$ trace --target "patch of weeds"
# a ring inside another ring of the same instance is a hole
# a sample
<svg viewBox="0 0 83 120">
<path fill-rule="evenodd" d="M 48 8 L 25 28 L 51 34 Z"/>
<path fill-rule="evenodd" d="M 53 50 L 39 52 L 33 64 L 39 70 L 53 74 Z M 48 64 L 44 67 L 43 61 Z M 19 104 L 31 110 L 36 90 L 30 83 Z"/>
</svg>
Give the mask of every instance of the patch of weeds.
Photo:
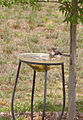
<svg viewBox="0 0 83 120">
<path fill-rule="evenodd" d="M 1 82 L 3 81 L 7 82 L 8 80 L 8 76 L 5 72 L 4 74 L 0 74 L 0 78 Z M 3 84 L 2 83 L 2 85 L 3 85 Z"/>
<path fill-rule="evenodd" d="M 57 46 L 63 46 L 64 43 L 62 39 L 57 39 L 54 41 L 54 45 Z"/>
<path fill-rule="evenodd" d="M 62 96 L 61 95 L 57 95 L 58 100 L 59 99 L 62 99 Z"/>
<path fill-rule="evenodd" d="M 12 84 L 12 80 L 13 82 L 15 80 L 16 72 L 13 68 L 13 70 L 7 69 L 6 70 L 6 74 L 8 81 L 9 84 Z M 10 71 L 11 71 L 11 72 L 10 73 Z"/>
<path fill-rule="evenodd" d="M 77 92 L 81 94 L 82 92 L 83 94 L 82 89 L 82 83 L 78 84 L 80 85 L 77 84 Z M 79 82 L 78 80 L 77 83 Z"/>
<path fill-rule="evenodd" d="M 53 6 L 54 5 L 49 5 L 47 10 L 47 14 L 45 15 L 50 16 L 52 15 L 53 8 L 52 10 Z"/>
<path fill-rule="evenodd" d="M 48 99 L 49 97 L 52 98 L 53 98 L 52 89 L 50 89 L 50 93 L 48 94 L 47 95 Z"/>
<path fill-rule="evenodd" d="M 47 39 L 58 39 L 58 33 L 49 33 L 45 34 L 46 38 Z"/>
<path fill-rule="evenodd" d="M 29 46 L 30 52 L 31 52 L 35 53 L 40 52 L 40 47 L 36 44 L 32 43 L 34 42 L 29 42 Z"/>
<path fill-rule="evenodd" d="M 18 65 L 18 61 L 16 60 L 12 60 L 12 64 Z"/>
<path fill-rule="evenodd" d="M 82 79 L 83 79 L 83 75 L 82 64 L 79 58 L 79 62 L 78 62 L 76 67 L 77 71 L 77 75 L 78 79 L 77 82 L 79 82 L 79 78 Z"/>
<path fill-rule="evenodd" d="M 39 48 L 35 48 L 35 45 L 34 48 L 32 50 L 33 53 L 40 53 L 40 49 Z"/>
<path fill-rule="evenodd" d="M 32 30 L 36 27 L 35 24 L 36 23 L 32 24 L 29 24 L 29 29 Z"/>
<path fill-rule="evenodd" d="M 0 54 L 0 64 L 2 65 L 7 64 L 7 60 L 4 55 Z"/>
<path fill-rule="evenodd" d="M 33 35 L 29 38 L 29 42 L 38 43 L 39 40 L 38 35 Z"/>
<path fill-rule="evenodd" d="M 76 109 L 79 113 L 79 111 L 82 112 L 83 112 L 83 101 L 77 101 L 76 104 Z"/>
<path fill-rule="evenodd" d="M 1 40 L 1 41 L 7 43 L 5 44 L 9 44 L 9 43 L 11 40 L 11 36 L 9 28 L 6 26 L 5 27 L 5 31 L 4 32 L 0 32 Z"/>
<path fill-rule="evenodd" d="M 46 53 L 44 52 L 48 53 L 47 52 L 50 48 L 50 46 L 49 45 L 44 43 L 44 44 L 39 45 L 38 49 L 40 50 L 37 52 L 41 52 Z"/>
<path fill-rule="evenodd" d="M 21 69 L 21 74 L 27 74 L 28 71 L 29 73 L 30 68 L 27 66 L 28 65 L 23 63 Z"/>
<path fill-rule="evenodd" d="M 18 19 L 26 19 L 24 20 L 28 19 L 28 15 L 24 13 L 23 7 L 22 5 L 22 10 L 21 8 L 18 14 Z M 25 8 L 25 10 L 26 10 L 26 9 Z"/>
<path fill-rule="evenodd" d="M 20 120 L 24 120 L 22 119 L 26 116 L 22 115 L 17 119 Z"/>
<path fill-rule="evenodd" d="M 30 102 L 28 102 L 23 104 L 17 103 L 15 105 L 15 112 L 18 113 L 23 112 L 30 111 L 31 107 Z"/>
<path fill-rule="evenodd" d="M 6 112 L 4 113 L 9 112 L 10 112 L 10 106 L 6 106 L 2 107 L 0 105 L 0 113 L 2 112 Z"/>
<path fill-rule="evenodd" d="M 0 12 L 0 20 L 4 18 L 4 14 L 3 16 L 2 12 Z"/>
<path fill-rule="evenodd" d="M 20 29 L 21 28 L 20 23 L 20 21 L 18 20 L 13 24 L 13 28 L 18 29 Z"/>
<path fill-rule="evenodd" d="M 79 48 L 83 48 L 83 38 L 79 38 L 79 40 L 77 40 L 77 47 Z"/>
<path fill-rule="evenodd" d="M 19 86 L 19 84 L 17 90 L 19 90 L 19 92 L 16 92 L 16 98 L 20 100 L 18 101 L 22 101 L 24 98 L 23 88 L 22 90 L 23 86 L 24 85 Z M 23 93 L 20 93 L 21 92 Z"/>
<path fill-rule="evenodd" d="M 7 44 L 3 45 L 2 49 L 4 53 L 8 54 L 12 54 L 13 51 L 17 50 L 17 46 L 12 44 L 10 45 L 11 44 Z"/>
<path fill-rule="evenodd" d="M 38 100 L 38 102 L 37 100 L 34 106 L 34 111 L 38 111 L 36 112 L 42 111 L 43 105 L 43 101 L 42 100 Z"/>
<path fill-rule="evenodd" d="M 35 11 L 34 11 L 30 12 L 30 13 L 28 17 L 28 21 L 30 30 L 34 29 L 36 27 L 37 23 L 37 15 Z"/>
<path fill-rule="evenodd" d="M 26 79 L 22 79 L 23 81 L 21 81 L 19 80 L 17 91 L 19 91 L 19 93 L 17 93 L 17 96 L 19 96 L 20 97 L 24 95 L 22 93 L 20 94 L 21 91 L 25 91 L 26 89 L 27 91 L 30 90 L 31 86 L 28 86 L 29 80 L 27 76 Z M 26 81 L 27 80 L 27 82 L 24 84 L 23 81 Z M 22 95 L 20 96 L 20 95 Z M 28 79 L 28 80 L 27 79 Z M 26 83 L 27 83 L 27 84 Z"/>
<path fill-rule="evenodd" d="M 47 28 L 49 29 L 47 30 L 52 30 L 56 27 L 52 24 L 49 24 Z"/>
<path fill-rule="evenodd" d="M 81 95 L 76 96 L 79 97 L 77 98 L 77 102 L 79 102 L 82 101 L 83 102 L 82 100 L 83 100 L 83 95 L 82 96 L 83 92 L 81 91 Z M 78 99 L 79 98 L 79 99 Z"/>
<path fill-rule="evenodd" d="M 43 17 L 43 22 L 45 23 L 50 19 L 46 16 Z"/>
<path fill-rule="evenodd" d="M 65 32 L 69 32 L 69 28 L 68 24 L 65 24 L 63 28 L 63 29 Z"/>
<path fill-rule="evenodd" d="M 0 115 L 0 120 L 11 120 L 11 118 L 7 116 L 3 116 L 1 117 Z"/>
<path fill-rule="evenodd" d="M 49 111 L 58 111 L 56 112 L 61 111 L 61 109 L 62 105 L 54 105 L 52 102 L 52 101 L 47 100 L 46 107 L 46 109 L 44 110 Z M 43 107 L 43 101 L 40 100 L 38 101 L 37 102 L 34 106 L 34 110 L 38 112 L 41 111 L 42 111 Z"/>
<path fill-rule="evenodd" d="M 46 111 L 58 111 L 56 112 L 61 111 L 61 105 L 55 105 L 51 103 L 53 101 L 50 102 L 49 100 L 46 105 Z"/>
<path fill-rule="evenodd" d="M 1 87 L 3 91 L 0 93 L 1 98 L 6 99 L 4 98 L 10 99 L 11 95 L 11 93 L 10 88 L 6 85 L 5 85 L 1 86 Z M 3 105 L 4 106 L 8 106 L 8 103 L 6 101 L 8 100 L 3 100 L 2 106 Z"/>
<path fill-rule="evenodd" d="M 32 77 L 28 77 L 28 76 L 24 74 L 20 74 L 20 76 L 19 77 L 21 81 L 23 81 L 28 80 L 26 79 L 32 80 Z M 24 88 L 22 89 L 25 89 L 25 85 Z M 26 88 L 28 88 L 27 86 Z M 27 72 L 28 72 L 28 71 L 27 70 Z M 18 80 L 18 82 L 19 82 L 19 81 Z"/>
<path fill-rule="evenodd" d="M 83 70 L 80 74 L 80 78 L 82 78 L 83 80 Z"/>
<path fill-rule="evenodd" d="M 22 37 L 24 33 L 22 35 L 22 33 L 18 31 L 14 31 L 13 33 L 15 37 L 17 37 L 22 38 Z"/>
<path fill-rule="evenodd" d="M 37 27 L 45 27 L 45 26 L 42 21 L 42 19 L 38 18 L 40 19 L 37 23 Z"/>
<path fill-rule="evenodd" d="M 54 18 L 58 18 L 58 14 L 57 13 L 52 15 Z"/>
<path fill-rule="evenodd" d="M 14 69 L 13 71 L 9 70 L 6 68 L 5 73 L 1 74 L 0 75 L 1 84 L 2 83 L 6 82 L 4 83 L 6 84 L 2 84 L 2 86 L 8 84 L 12 84 L 13 83 L 15 79 L 15 75 L 16 71 Z M 6 71 L 7 71 L 7 72 L 6 73 Z"/>
</svg>

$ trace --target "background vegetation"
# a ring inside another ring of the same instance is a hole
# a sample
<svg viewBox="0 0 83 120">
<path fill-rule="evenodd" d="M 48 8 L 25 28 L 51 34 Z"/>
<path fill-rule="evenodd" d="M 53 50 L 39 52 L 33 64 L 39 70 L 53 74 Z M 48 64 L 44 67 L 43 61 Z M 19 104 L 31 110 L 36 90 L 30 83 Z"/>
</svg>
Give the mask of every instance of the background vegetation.
<svg viewBox="0 0 83 120">
<path fill-rule="evenodd" d="M 43 3 L 45 4 L 41 4 L 41 8 L 37 11 L 36 10 L 32 11 L 31 12 L 31 8 L 26 8 L 26 6 L 21 7 L 20 5 L 18 6 L 13 6 L 9 8 L 4 7 L 4 8 L 0 6 L 0 113 L 4 112 L 10 114 L 11 108 L 11 101 L 12 93 L 16 75 L 16 72 L 18 64 L 18 59 L 17 57 L 19 53 L 32 52 L 44 52 L 48 53 L 48 49 L 52 47 L 57 47 L 61 52 L 65 52 L 68 53 L 69 51 L 69 27 L 70 26 L 65 23 L 63 23 L 64 17 L 58 10 L 58 5 L 56 4 L 49 4 Z M 15 99 L 15 112 L 18 113 L 17 118 L 19 114 L 21 112 L 27 113 L 30 111 L 30 107 L 31 93 L 33 70 L 26 65 L 27 64 L 22 64 L 21 70 L 17 87 Z M 49 71 L 48 74 L 47 96 L 47 100 L 46 111 L 59 111 L 61 110 L 62 100 L 62 89 L 61 76 L 61 72 L 60 67 L 57 68 Z M 83 112 L 83 66 L 83 36 L 82 38 L 83 31 L 83 27 L 80 23 L 78 26 L 77 33 L 77 85 L 76 92 L 77 90 L 76 99 L 77 111 L 79 112 Z M 42 111 L 43 100 L 44 86 L 44 73 L 37 73 L 35 90 L 34 105 L 34 111 Z M 67 96 L 68 86 L 68 66 L 69 60 L 68 58 L 64 58 L 65 64 L 65 70 L 66 92 L 66 107 L 65 111 L 67 111 L 67 106 L 68 100 L 67 102 L 68 94 Z M 23 115 L 22 118 L 24 117 Z"/>
</svg>

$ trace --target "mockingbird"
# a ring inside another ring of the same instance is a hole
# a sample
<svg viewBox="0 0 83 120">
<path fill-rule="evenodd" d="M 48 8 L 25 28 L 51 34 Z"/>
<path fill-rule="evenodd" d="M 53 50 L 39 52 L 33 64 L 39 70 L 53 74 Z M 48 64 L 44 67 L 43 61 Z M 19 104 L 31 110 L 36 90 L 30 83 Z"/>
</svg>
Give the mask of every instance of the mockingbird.
<svg viewBox="0 0 83 120">
<path fill-rule="evenodd" d="M 55 48 L 52 48 L 49 50 L 49 54 L 51 58 L 58 56 L 56 55 L 61 55 L 65 56 L 70 57 L 70 55 L 63 53 L 62 53 Z"/>
</svg>

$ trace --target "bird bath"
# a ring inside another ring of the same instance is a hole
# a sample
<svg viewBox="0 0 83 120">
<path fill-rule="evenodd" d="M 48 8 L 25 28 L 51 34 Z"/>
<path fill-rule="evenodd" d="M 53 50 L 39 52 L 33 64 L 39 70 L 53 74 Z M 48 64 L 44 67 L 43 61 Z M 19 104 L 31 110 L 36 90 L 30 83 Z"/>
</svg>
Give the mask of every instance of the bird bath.
<svg viewBox="0 0 83 120">
<path fill-rule="evenodd" d="M 50 57 L 49 54 L 43 53 L 24 53 L 19 55 L 19 59 L 21 59 L 23 61 L 29 62 L 27 64 L 32 68 L 37 71 L 40 72 L 44 72 L 45 70 L 45 64 L 49 64 L 47 65 L 47 70 L 49 70 L 53 68 L 55 68 L 55 66 L 54 65 L 48 65 L 50 64 L 58 63 L 62 62 L 61 59 L 61 57 L 59 56 L 57 56 L 53 58 Z"/>
<path fill-rule="evenodd" d="M 62 73 L 62 78 L 63 94 L 63 103 L 61 115 L 59 116 L 59 120 L 61 120 L 62 116 L 64 112 L 65 104 L 65 87 L 64 72 L 64 64 L 62 60 L 62 57 L 61 56 L 57 56 L 56 54 L 56 56 L 52 58 L 52 57 L 49 56 L 51 55 L 44 53 L 22 53 L 24 54 L 20 54 L 19 57 L 19 63 L 17 73 L 14 87 L 12 97 L 11 105 L 11 109 L 13 120 L 15 120 L 14 110 L 13 108 L 14 104 L 13 106 L 14 102 L 14 98 L 17 84 L 20 70 L 21 66 L 21 63 L 25 63 L 31 67 L 31 69 L 32 67 L 34 71 L 33 78 L 32 92 L 31 101 L 31 120 L 33 120 L 33 100 L 34 96 L 35 82 L 36 74 L 37 70 L 39 72 L 45 72 L 45 76 L 44 91 L 44 103 L 43 107 L 42 120 L 44 120 L 45 111 L 46 103 L 46 99 L 47 83 L 47 71 L 54 68 L 59 65 L 63 66 L 61 67 Z"/>
</svg>

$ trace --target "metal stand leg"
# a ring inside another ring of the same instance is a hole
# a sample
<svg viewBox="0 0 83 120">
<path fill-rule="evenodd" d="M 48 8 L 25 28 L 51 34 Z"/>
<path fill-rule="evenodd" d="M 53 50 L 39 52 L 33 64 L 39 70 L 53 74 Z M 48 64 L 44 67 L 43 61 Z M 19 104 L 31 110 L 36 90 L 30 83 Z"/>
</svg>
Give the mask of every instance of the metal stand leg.
<svg viewBox="0 0 83 120">
<path fill-rule="evenodd" d="M 31 120 L 33 120 L 33 101 L 34 93 L 35 83 L 36 71 L 34 70 L 33 82 L 32 91 L 31 104 Z"/>
<path fill-rule="evenodd" d="M 13 107 L 14 99 L 16 88 L 17 83 L 19 74 L 20 69 L 21 65 L 21 61 L 19 61 L 18 71 L 17 72 L 16 79 L 13 91 L 11 104 L 11 109 L 13 120 L 15 120 L 14 112 Z"/>
<path fill-rule="evenodd" d="M 62 116 L 64 112 L 65 106 L 65 84 L 64 71 L 64 62 L 62 65 L 62 78 L 63 90 L 63 106 L 61 114 L 59 118 L 59 120 L 61 120 Z"/>
<path fill-rule="evenodd" d="M 44 120 L 45 109 L 46 103 L 46 96 L 47 84 L 47 64 L 45 67 L 45 79 L 44 92 L 44 102 L 43 109 L 42 120 Z"/>
</svg>

